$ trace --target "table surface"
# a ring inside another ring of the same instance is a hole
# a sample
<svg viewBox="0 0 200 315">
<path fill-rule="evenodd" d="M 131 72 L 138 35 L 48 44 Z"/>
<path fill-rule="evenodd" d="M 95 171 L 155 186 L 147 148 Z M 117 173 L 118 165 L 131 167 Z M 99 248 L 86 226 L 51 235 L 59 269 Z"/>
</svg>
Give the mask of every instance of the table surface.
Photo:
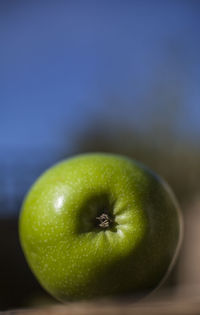
<svg viewBox="0 0 200 315">
<path fill-rule="evenodd" d="M 170 314 L 185 315 L 200 315 L 200 297 L 196 296 L 186 297 L 184 296 L 177 298 L 170 297 L 160 298 L 156 300 L 138 302 L 136 303 L 129 303 L 115 302 L 101 301 L 89 303 L 87 302 L 75 303 L 71 303 L 64 305 L 59 304 L 57 305 L 39 308 L 12 310 L 1 313 L 7 315 L 25 315 L 23 314 L 32 315 L 50 315 L 54 314 L 63 315 L 113 315 L 127 315 L 132 314 L 136 315 L 140 314 L 145 315 L 166 315 Z"/>
</svg>

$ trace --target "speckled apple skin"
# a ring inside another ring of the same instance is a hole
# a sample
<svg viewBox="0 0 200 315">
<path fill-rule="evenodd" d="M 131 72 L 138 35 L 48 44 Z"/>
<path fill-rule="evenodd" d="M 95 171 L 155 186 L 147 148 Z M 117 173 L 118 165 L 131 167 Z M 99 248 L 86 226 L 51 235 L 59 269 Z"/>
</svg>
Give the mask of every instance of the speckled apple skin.
<svg viewBox="0 0 200 315">
<path fill-rule="evenodd" d="M 30 267 L 40 283 L 50 294 L 62 301 L 96 298 L 105 296 L 138 294 L 155 288 L 171 268 L 176 257 L 180 246 L 182 231 L 182 221 L 180 212 L 173 194 L 167 184 L 159 177 L 142 165 L 137 162 L 122 156 L 98 153 L 100 154 L 86 154 L 65 160 L 45 172 L 35 183 L 28 194 L 23 204 L 19 222 L 19 229 L 21 244 L 26 258 Z M 94 224 L 94 220 L 99 213 L 103 212 L 104 208 L 108 208 L 114 219 L 116 227 L 105 229 L 98 229 Z"/>
</svg>

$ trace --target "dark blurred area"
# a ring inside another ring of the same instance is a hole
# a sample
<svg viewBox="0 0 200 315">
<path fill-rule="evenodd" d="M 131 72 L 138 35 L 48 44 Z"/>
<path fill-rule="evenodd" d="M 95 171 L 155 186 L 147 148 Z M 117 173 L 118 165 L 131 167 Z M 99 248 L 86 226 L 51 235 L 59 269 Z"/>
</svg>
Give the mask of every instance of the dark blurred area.
<svg viewBox="0 0 200 315">
<path fill-rule="evenodd" d="M 61 159 L 84 152 L 109 152 L 123 154 L 141 161 L 164 177 L 172 187 L 179 201 L 185 217 L 185 237 L 182 252 L 178 263 L 167 285 L 177 293 L 183 290 L 199 290 L 200 282 L 200 252 L 198 248 L 200 220 L 200 96 L 199 92 L 200 72 L 200 3 L 196 1 L 149 1 L 75 1 L 44 1 L 40 2 L 28 1 L 0 1 L 0 154 L 0 310 L 13 308 L 46 304 L 55 302 L 41 288 L 30 271 L 23 256 L 18 239 L 18 217 L 24 196 L 36 178 L 46 169 Z"/>
</svg>

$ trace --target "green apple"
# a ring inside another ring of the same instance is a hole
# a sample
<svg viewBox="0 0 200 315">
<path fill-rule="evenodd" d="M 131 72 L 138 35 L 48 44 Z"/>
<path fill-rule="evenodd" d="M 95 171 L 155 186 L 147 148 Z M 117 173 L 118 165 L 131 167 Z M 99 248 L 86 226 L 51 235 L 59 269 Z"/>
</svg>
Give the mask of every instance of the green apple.
<svg viewBox="0 0 200 315">
<path fill-rule="evenodd" d="M 24 201 L 20 217 L 19 228 L 21 244 L 30 267 L 42 286 L 55 297 L 62 301 L 96 298 L 105 296 L 128 295 L 134 295 L 149 291 L 158 286 L 171 268 L 179 250 L 182 232 L 182 221 L 180 211 L 174 196 L 167 184 L 159 177 L 144 166 L 126 157 L 109 154 L 85 154 L 61 162 L 45 172 L 34 184 Z"/>
</svg>

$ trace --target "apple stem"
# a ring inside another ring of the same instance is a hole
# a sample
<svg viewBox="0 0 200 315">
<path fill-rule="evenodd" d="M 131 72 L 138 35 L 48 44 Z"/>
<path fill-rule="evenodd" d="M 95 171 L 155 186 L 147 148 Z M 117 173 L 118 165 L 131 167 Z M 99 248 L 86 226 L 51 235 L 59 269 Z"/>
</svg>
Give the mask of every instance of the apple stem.
<svg viewBox="0 0 200 315">
<path fill-rule="evenodd" d="M 99 221 L 98 223 L 99 227 L 104 228 L 104 229 L 109 227 L 112 221 L 108 215 L 109 214 L 103 213 L 98 217 L 95 218 Z"/>
</svg>

